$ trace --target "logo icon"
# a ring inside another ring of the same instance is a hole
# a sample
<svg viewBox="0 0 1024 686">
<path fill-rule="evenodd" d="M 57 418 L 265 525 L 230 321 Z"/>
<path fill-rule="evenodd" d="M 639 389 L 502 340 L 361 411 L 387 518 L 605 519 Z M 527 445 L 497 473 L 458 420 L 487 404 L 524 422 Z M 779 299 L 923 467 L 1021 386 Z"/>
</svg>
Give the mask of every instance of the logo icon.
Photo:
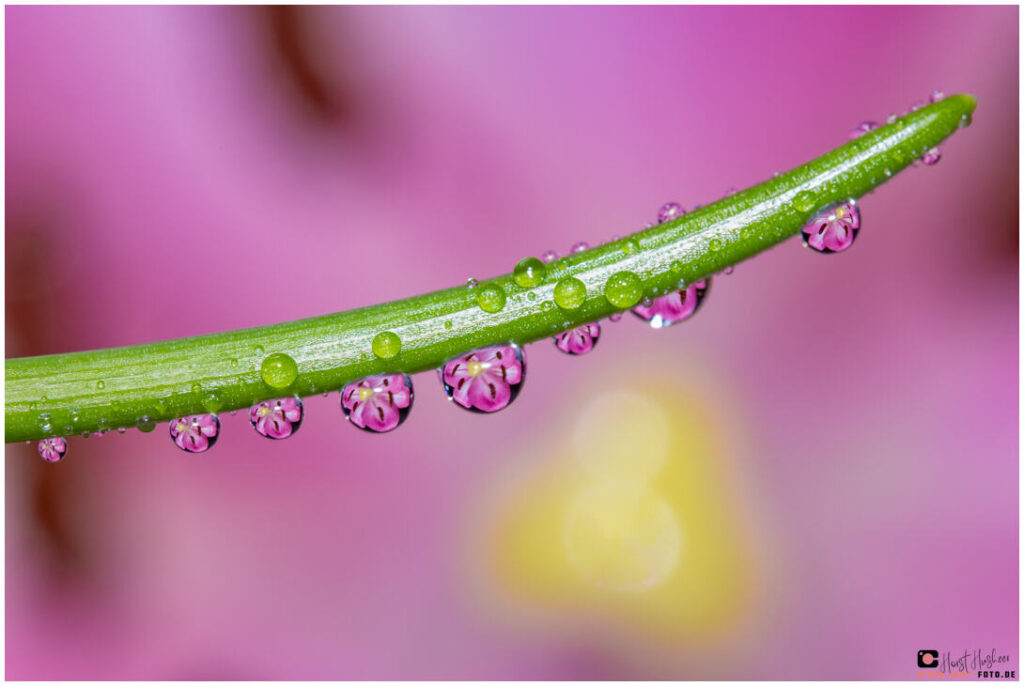
<svg viewBox="0 0 1024 686">
<path fill-rule="evenodd" d="M 937 650 L 919 650 L 917 654 L 917 663 L 919 668 L 936 668 L 938 665 L 939 654 Z"/>
</svg>

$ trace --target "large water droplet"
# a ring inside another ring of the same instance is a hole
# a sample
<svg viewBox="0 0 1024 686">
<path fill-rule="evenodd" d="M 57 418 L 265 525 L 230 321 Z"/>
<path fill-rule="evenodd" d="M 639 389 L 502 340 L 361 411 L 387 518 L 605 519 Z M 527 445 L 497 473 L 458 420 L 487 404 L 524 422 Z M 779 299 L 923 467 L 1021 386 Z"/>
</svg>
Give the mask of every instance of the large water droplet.
<svg viewBox="0 0 1024 686">
<path fill-rule="evenodd" d="M 448 398 L 460 407 L 471 411 L 489 413 L 498 411 L 506 407 L 516 398 L 522 387 L 525 377 L 525 354 L 514 342 L 509 344 L 482 348 L 459 356 L 448 362 L 438 371 L 444 391 Z"/>
<path fill-rule="evenodd" d="M 844 203 L 827 208 L 820 213 L 802 229 L 802 237 L 805 246 L 822 253 L 831 253 L 844 251 L 850 247 L 855 239 L 860 227 L 860 213 L 855 201 L 851 200 Z"/>
<path fill-rule="evenodd" d="M 371 345 L 372 351 L 375 356 L 381 359 L 391 359 L 399 355 L 401 347 L 401 340 L 399 336 L 393 332 L 389 331 L 385 331 L 377 334 L 373 339 Z"/>
<path fill-rule="evenodd" d="M 515 265 L 513 276 L 514 280 L 520 287 L 527 288 L 533 288 L 543 283 L 546 273 L 546 268 L 543 262 L 534 257 L 527 257 Z"/>
<path fill-rule="evenodd" d="M 38 444 L 37 449 L 40 456 L 45 462 L 55 463 L 61 461 L 67 453 L 68 446 L 65 439 L 60 437 L 54 437 L 41 440 Z"/>
<path fill-rule="evenodd" d="M 407 418 L 413 402 L 413 386 L 409 375 L 395 373 L 369 376 L 345 385 L 341 392 L 341 405 L 346 419 L 356 427 L 373 433 L 384 433 L 396 428 Z"/>
<path fill-rule="evenodd" d="M 220 422 L 216 415 L 209 414 L 187 416 L 172 420 L 169 424 L 169 433 L 176 446 L 185 452 L 198 453 L 204 452 L 214 445 L 218 437 L 220 429 Z"/>
<path fill-rule="evenodd" d="M 659 223 L 665 223 L 681 216 L 686 212 L 678 202 L 667 202 L 658 210 L 657 218 Z"/>
<path fill-rule="evenodd" d="M 597 321 L 579 326 L 556 335 L 553 340 L 558 349 L 570 355 L 583 355 L 594 348 L 601 334 L 601 327 Z"/>
<path fill-rule="evenodd" d="M 631 310 L 635 315 L 645 320 L 654 328 L 663 328 L 683 321 L 691 317 L 699 309 L 710 286 L 710 278 L 706 278 L 682 289 L 654 299 L 651 303 L 635 307 Z"/>
<path fill-rule="evenodd" d="M 639 302 L 643 294 L 641 281 L 637 275 L 628 271 L 614 273 L 605 284 L 604 293 L 610 303 L 619 308 L 629 308 Z"/>
<path fill-rule="evenodd" d="M 582 281 L 574 277 L 564 277 L 557 282 L 553 291 L 553 298 L 556 305 L 560 308 L 566 310 L 573 310 L 579 308 L 584 302 L 586 298 L 586 286 Z"/>
<path fill-rule="evenodd" d="M 488 313 L 495 313 L 499 312 L 504 308 L 507 301 L 507 296 L 500 284 L 494 283 L 490 283 L 480 287 L 477 291 L 476 300 L 479 307 L 484 311 Z"/>
<path fill-rule="evenodd" d="M 274 353 L 263 359 L 260 369 L 260 373 L 263 380 L 270 388 L 283 389 L 288 387 L 296 380 L 298 373 L 297 363 L 289 355 L 282 353 Z"/>
<path fill-rule="evenodd" d="M 251 423 L 256 432 L 267 438 L 278 440 L 287 438 L 296 432 L 302 423 L 304 411 L 302 401 L 295 397 L 288 397 L 260 402 L 250 408 L 249 415 Z"/>
</svg>

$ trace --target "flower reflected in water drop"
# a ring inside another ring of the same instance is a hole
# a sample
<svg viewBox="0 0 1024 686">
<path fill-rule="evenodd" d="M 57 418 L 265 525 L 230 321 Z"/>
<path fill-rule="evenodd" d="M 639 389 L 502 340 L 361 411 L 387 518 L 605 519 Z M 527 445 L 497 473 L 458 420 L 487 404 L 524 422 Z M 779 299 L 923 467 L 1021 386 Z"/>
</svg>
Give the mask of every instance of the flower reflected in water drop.
<svg viewBox="0 0 1024 686">
<path fill-rule="evenodd" d="M 648 305 L 641 305 L 634 307 L 631 311 L 637 316 L 649 322 L 653 328 L 663 328 L 684 321 L 693 315 L 699 308 L 710 286 L 710 278 L 695 283 L 683 289 L 656 298 Z"/>
<path fill-rule="evenodd" d="M 554 336 L 554 342 L 557 348 L 563 352 L 573 355 L 583 355 L 594 348 L 601 333 L 601 327 L 597 321 L 579 326 Z"/>
<path fill-rule="evenodd" d="M 860 227 L 860 214 L 855 202 L 851 200 L 828 209 L 818 215 L 802 229 L 804 244 L 809 247 L 819 252 L 825 253 L 840 252 L 849 248 L 852 244 Z"/>
<path fill-rule="evenodd" d="M 508 406 L 520 392 L 525 375 L 525 358 L 520 348 L 513 344 L 478 349 L 447 362 L 440 372 L 441 379 L 446 395 L 459 406 L 469 410 L 487 413 L 496 412 Z"/>
<path fill-rule="evenodd" d="M 367 377 L 346 385 L 341 391 L 341 403 L 346 419 L 354 425 L 363 430 L 379 433 L 391 431 L 401 424 L 407 417 L 413 401 L 413 386 L 410 378 L 404 374 L 381 374 Z"/>
<path fill-rule="evenodd" d="M 261 402 L 251 407 L 249 413 L 250 421 L 253 427 L 260 435 L 272 439 L 284 439 L 295 433 L 301 425 L 304 411 L 302 403 L 298 398 L 290 397 Z"/>
<path fill-rule="evenodd" d="M 181 449 L 188 452 L 197 453 L 204 452 L 214 445 L 218 437 L 220 426 L 218 418 L 212 414 L 203 414 L 179 418 L 171 421 L 169 425 L 170 435 L 176 445 Z"/>
<path fill-rule="evenodd" d="M 40 440 L 37 447 L 40 456 L 45 462 L 55 463 L 61 461 L 67 452 L 67 444 L 65 439 L 60 437 L 55 437 Z"/>
</svg>

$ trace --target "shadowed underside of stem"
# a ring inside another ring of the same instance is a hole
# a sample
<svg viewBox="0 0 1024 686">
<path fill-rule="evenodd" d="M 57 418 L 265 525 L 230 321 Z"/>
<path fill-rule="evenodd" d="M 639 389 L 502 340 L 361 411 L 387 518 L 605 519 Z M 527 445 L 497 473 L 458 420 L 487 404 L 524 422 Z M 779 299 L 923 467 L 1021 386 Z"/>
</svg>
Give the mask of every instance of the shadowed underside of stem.
<svg viewBox="0 0 1024 686">
<path fill-rule="evenodd" d="M 267 399 L 336 390 L 354 379 L 384 372 L 412 373 L 436 368 L 455 355 L 478 347 L 504 342 L 529 343 L 632 307 L 605 291 L 625 271 L 635 276 L 635 298 L 655 297 L 729 267 L 796 234 L 823 207 L 870 192 L 968 122 L 976 102 L 968 95 L 954 95 L 909 114 L 795 169 L 669 222 L 548 264 L 541 283 L 526 289 L 509 274 L 486 282 L 473 289 L 462 286 L 389 303 L 292 322 L 138 346 L 6 360 L 5 438 L 7 442 L 95 432 L 192 414 L 239 409 Z M 281 352 L 296 362 L 298 374 L 288 386 L 270 387 L 260 372 L 265 357 Z M 571 311 L 555 306 L 554 285 L 570 276 L 586 285 L 586 299 Z M 391 331 L 400 341 L 399 354 L 385 358 L 374 354 L 373 337 Z M 497 312 L 486 312 L 478 302 L 478 294 L 490 285 L 505 293 L 504 304 Z"/>
</svg>

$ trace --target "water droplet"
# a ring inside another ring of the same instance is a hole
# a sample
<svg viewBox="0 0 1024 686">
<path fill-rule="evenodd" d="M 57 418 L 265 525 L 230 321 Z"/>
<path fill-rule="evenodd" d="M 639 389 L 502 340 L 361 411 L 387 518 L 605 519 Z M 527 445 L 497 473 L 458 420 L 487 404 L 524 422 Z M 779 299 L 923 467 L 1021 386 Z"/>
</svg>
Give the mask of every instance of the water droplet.
<svg viewBox="0 0 1024 686">
<path fill-rule="evenodd" d="M 65 439 L 60 437 L 42 439 L 38 444 L 37 449 L 40 456 L 45 462 L 55 463 L 61 461 L 67 453 L 68 446 Z"/>
<path fill-rule="evenodd" d="M 936 164 L 941 158 L 941 149 L 938 147 L 934 147 L 929 150 L 921 157 L 921 161 L 926 165 L 930 166 Z"/>
<path fill-rule="evenodd" d="M 237 368 L 239 364 L 239 361 L 235 358 L 230 358 L 229 363 L 232 368 Z"/>
<path fill-rule="evenodd" d="M 734 271 L 735 270 L 734 266 L 728 266 L 723 269 L 723 274 L 727 275 L 731 275 Z"/>
<path fill-rule="evenodd" d="M 453 322 L 450 320 L 446 320 L 443 325 L 446 330 L 451 330 L 453 327 Z"/>
<path fill-rule="evenodd" d="M 655 299 L 649 304 L 641 305 L 631 309 L 634 314 L 648 322 L 654 328 L 663 328 L 683 321 L 691 317 L 699 308 L 710 286 L 710 279 L 706 278 L 680 290 Z"/>
<path fill-rule="evenodd" d="M 546 268 L 543 262 L 534 257 L 527 257 L 516 264 L 513 273 L 513 277 L 515 281 L 520 287 L 527 288 L 532 288 L 538 286 L 543 283 L 546 272 Z"/>
<path fill-rule="evenodd" d="M 930 95 L 930 102 L 935 103 L 942 100 L 946 97 L 943 92 L 939 90 L 934 90 Z"/>
<path fill-rule="evenodd" d="M 118 427 L 117 430 L 118 433 L 123 435 L 124 434 L 126 433 L 127 429 L 124 427 Z"/>
<path fill-rule="evenodd" d="M 278 440 L 287 438 L 298 430 L 303 420 L 304 411 L 302 401 L 295 397 L 288 397 L 260 402 L 251 407 L 249 413 L 250 422 L 257 433 L 267 438 Z"/>
<path fill-rule="evenodd" d="M 544 301 L 541 305 L 541 310 L 545 312 L 549 312 L 554 309 L 554 303 L 551 301 Z"/>
<path fill-rule="evenodd" d="M 156 425 L 155 420 L 151 417 L 147 415 L 143 415 L 136 420 L 136 427 L 140 432 L 147 433 L 152 432 Z"/>
<path fill-rule="evenodd" d="M 966 113 L 962 115 L 958 125 L 959 128 L 963 128 L 967 127 L 971 125 L 973 121 L 973 114 L 966 114 Z"/>
<path fill-rule="evenodd" d="M 373 354 L 378 358 L 383 359 L 391 359 L 398 356 L 401 349 L 401 340 L 399 336 L 393 332 L 389 331 L 385 331 L 377 334 L 372 341 L 371 346 Z"/>
<path fill-rule="evenodd" d="M 397 428 L 407 417 L 411 408 L 414 396 L 412 382 L 409 376 L 404 374 L 382 374 L 366 377 L 346 385 L 341 389 L 341 404 L 346 420 L 358 428 L 375 433 L 384 433 Z"/>
<path fill-rule="evenodd" d="M 197 382 L 190 385 L 190 391 L 195 394 L 199 394 L 202 390 L 202 385 Z"/>
<path fill-rule="evenodd" d="M 40 429 L 44 432 L 48 433 L 52 431 L 51 417 L 51 413 L 40 413 L 38 416 L 38 422 Z"/>
<path fill-rule="evenodd" d="M 262 356 L 265 352 L 264 348 L 260 345 L 257 345 L 253 347 L 253 351 L 256 356 Z"/>
<path fill-rule="evenodd" d="M 722 246 L 722 240 L 718 238 L 714 238 L 709 241 L 708 246 L 709 250 L 713 252 L 719 250 Z"/>
<path fill-rule="evenodd" d="M 479 285 L 479 281 L 476 279 L 471 277 L 467 279 L 467 287 L 470 289 L 474 289 Z"/>
<path fill-rule="evenodd" d="M 571 310 L 576 309 L 582 305 L 586 298 L 586 286 L 582 281 L 574 277 L 564 277 L 557 282 L 553 292 L 554 303 L 560 308 L 566 310 Z"/>
<path fill-rule="evenodd" d="M 886 124 L 888 125 L 892 124 L 897 121 L 898 117 L 898 115 L 894 113 L 889 113 L 886 118 Z"/>
<path fill-rule="evenodd" d="M 550 263 L 555 261 L 559 259 L 559 256 L 557 252 L 552 250 L 548 250 L 542 254 L 541 259 L 544 263 Z"/>
<path fill-rule="evenodd" d="M 490 313 L 495 313 L 499 312 L 504 308 L 507 301 L 507 296 L 500 284 L 494 283 L 488 283 L 478 289 L 476 300 L 479 307 L 484 311 Z"/>
<path fill-rule="evenodd" d="M 169 422 L 169 433 L 176 446 L 185 452 L 198 453 L 204 452 L 214 445 L 217 440 L 220 429 L 220 422 L 216 415 L 208 414 L 180 417 Z"/>
<path fill-rule="evenodd" d="M 623 271 L 612 275 L 605 284 L 604 293 L 609 302 L 619 308 L 631 307 L 640 301 L 643 294 L 642 283 L 637 275 L 628 271 Z"/>
<path fill-rule="evenodd" d="M 637 240 L 633 238 L 628 238 L 622 245 L 622 252 L 627 255 L 635 253 L 639 250 L 639 244 Z"/>
<path fill-rule="evenodd" d="M 581 241 L 574 244 L 571 249 L 571 253 L 578 253 L 582 252 L 586 250 L 590 247 L 588 243 L 584 241 Z"/>
<path fill-rule="evenodd" d="M 617 312 L 612 314 L 607 318 L 610 322 L 614 323 L 620 321 L 623 315 L 623 312 Z"/>
<path fill-rule="evenodd" d="M 926 106 L 926 103 L 922 101 L 915 101 L 911 107 L 910 111 L 912 112 L 921 109 Z"/>
<path fill-rule="evenodd" d="M 594 348 L 601 334 L 601 327 L 597 321 L 579 326 L 556 335 L 553 340 L 557 348 L 563 352 L 572 355 L 583 355 Z"/>
<path fill-rule="evenodd" d="M 802 237 L 805 246 L 823 253 L 841 252 L 849 248 L 855 239 L 860 227 L 860 213 L 855 201 L 851 200 L 844 203 L 827 208 L 820 213 L 802 229 Z"/>
<path fill-rule="evenodd" d="M 105 387 L 105 382 L 101 380 L 100 380 L 96 382 L 96 388 L 99 390 L 103 390 Z"/>
<path fill-rule="evenodd" d="M 265 384 L 276 389 L 284 389 L 288 387 L 296 380 L 298 373 L 297 363 L 289 355 L 282 353 L 274 353 L 263 359 L 260 369 L 260 374 Z"/>
<path fill-rule="evenodd" d="M 219 393 L 212 390 L 203 395 L 202 402 L 204 408 L 207 412 L 214 413 L 220 410 L 223 405 L 223 400 Z"/>
<path fill-rule="evenodd" d="M 814 209 L 816 204 L 815 195 L 811 192 L 806 190 L 797 193 L 793 200 L 793 206 L 800 212 L 808 212 Z"/>
<path fill-rule="evenodd" d="M 536 293 L 532 291 L 531 291 L 527 293 L 527 300 L 531 302 L 532 302 L 536 301 L 537 297 Z"/>
<path fill-rule="evenodd" d="M 525 355 L 518 345 L 510 343 L 475 350 L 452 359 L 439 370 L 440 379 L 445 393 L 450 400 L 462 408 L 472 411 L 486 413 L 496 412 L 508 406 L 519 394 L 525 378 Z"/>
<path fill-rule="evenodd" d="M 657 215 L 658 223 L 665 223 L 681 216 L 686 212 L 678 202 L 666 202 L 659 210 Z"/>
</svg>

